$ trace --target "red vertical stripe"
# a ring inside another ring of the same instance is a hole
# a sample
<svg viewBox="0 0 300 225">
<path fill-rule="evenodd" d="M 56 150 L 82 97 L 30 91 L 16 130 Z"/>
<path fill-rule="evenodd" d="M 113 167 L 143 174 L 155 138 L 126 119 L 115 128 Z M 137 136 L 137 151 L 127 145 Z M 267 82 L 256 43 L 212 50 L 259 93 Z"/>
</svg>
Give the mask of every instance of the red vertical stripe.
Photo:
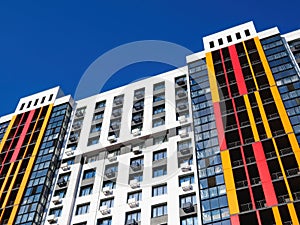
<svg viewBox="0 0 300 225">
<path fill-rule="evenodd" d="M 262 186 L 266 200 L 267 207 L 268 206 L 276 205 L 278 204 L 275 191 L 272 182 L 269 169 L 267 163 L 264 152 L 261 142 L 257 142 L 252 144 L 255 157 L 262 185 Z"/>
<path fill-rule="evenodd" d="M 222 117 L 221 113 L 220 106 L 219 102 L 215 102 L 213 105 L 214 109 L 214 113 L 216 121 L 216 125 L 218 134 L 218 139 L 220 147 L 220 151 L 228 149 L 227 148 L 225 137 L 223 121 L 222 122 Z"/>
<path fill-rule="evenodd" d="M 21 134 L 18 141 L 13 154 L 11 159 L 10 162 L 12 162 L 16 161 L 17 158 L 20 152 L 20 150 L 22 146 L 27 133 L 31 122 L 35 112 L 35 110 L 31 110 L 29 114 L 25 124 L 24 126 Z"/>
<path fill-rule="evenodd" d="M 237 83 L 238 88 L 240 95 L 248 94 L 247 93 L 247 89 L 243 75 L 242 68 L 241 68 L 237 52 L 235 46 L 236 45 L 232 45 L 228 47 L 232 64 L 233 66 L 235 76 Z"/>
<path fill-rule="evenodd" d="M 21 123 L 22 124 L 24 117 L 25 113 L 23 113 L 19 122 L 16 129 L 9 146 L 7 150 L 1 166 L 0 173 L 1 176 L 4 166 L 4 164 L 8 163 L 6 162 L 8 154 L 9 153 L 14 142 L 14 140 L 20 128 Z"/>
<path fill-rule="evenodd" d="M 238 215 L 231 215 L 230 217 L 231 225 L 240 225 L 240 223 Z"/>
</svg>

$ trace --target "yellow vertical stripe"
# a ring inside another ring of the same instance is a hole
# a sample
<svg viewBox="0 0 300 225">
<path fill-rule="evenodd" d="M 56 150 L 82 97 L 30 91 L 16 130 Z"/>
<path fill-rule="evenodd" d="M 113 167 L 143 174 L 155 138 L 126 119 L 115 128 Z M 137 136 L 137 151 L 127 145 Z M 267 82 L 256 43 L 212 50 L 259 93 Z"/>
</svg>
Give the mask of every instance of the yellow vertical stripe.
<svg viewBox="0 0 300 225">
<path fill-rule="evenodd" d="M 277 86 L 274 86 L 270 88 L 271 91 L 276 105 L 285 131 L 287 133 L 293 132 L 293 130 L 289 119 L 285 108 L 283 103 L 279 92 Z"/>
<path fill-rule="evenodd" d="M 41 128 L 33 151 L 32 156 L 29 160 L 24 176 L 15 200 L 13 209 L 12 209 L 8 223 L 9 224 L 13 224 L 14 220 L 16 219 L 16 215 L 18 211 L 19 205 L 21 203 L 22 197 L 26 187 L 26 185 L 30 176 L 32 168 L 33 168 L 35 160 L 36 157 L 46 128 L 47 126 L 48 121 L 50 117 L 53 105 L 54 104 L 50 104 L 45 117 Z"/>
<path fill-rule="evenodd" d="M 206 53 L 206 59 L 208 74 L 210 85 L 211 92 L 212 98 L 212 102 L 219 102 L 220 100 L 218 90 L 217 82 L 214 69 L 213 61 L 211 52 L 207 52 L 209 53 Z"/>
<path fill-rule="evenodd" d="M 222 165 L 223 165 L 224 178 L 226 186 L 227 195 L 229 206 L 230 215 L 236 214 L 239 213 L 239 208 L 236 191 L 233 174 L 232 169 L 229 152 L 228 150 L 221 152 Z"/>
<path fill-rule="evenodd" d="M 259 109 L 263 123 L 264 126 L 266 131 L 267 137 L 270 138 L 272 137 L 272 135 L 270 127 L 268 123 L 268 121 L 263 105 L 262 101 L 260 97 L 259 92 L 254 92 L 255 94 L 256 99 Z"/>
<path fill-rule="evenodd" d="M 9 134 L 16 118 L 16 115 L 14 115 L 11 120 L 7 128 L 2 140 L 0 144 L 0 154 L 3 150 L 4 143 L 8 140 L 7 139 Z"/>
<path fill-rule="evenodd" d="M 298 142 L 294 133 L 290 133 L 289 135 L 288 133 L 288 137 L 290 141 L 291 146 L 295 156 L 296 160 L 297 161 L 299 170 L 300 170 L 300 150 Z"/>
<path fill-rule="evenodd" d="M 299 221 L 296 213 L 295 208 L 293 203 L 288 203 L 290 204 L 287 204 L 290 214 L 290 215 L 292 222 L 293 225 L 299 225 Z"/>
<path fill-rule="evenodd" d="M 288 193 L 290 200 L 293 201 L 293 198 L 292 193 L 290 189 L 290 188 L 286 175 L 285 170 L 283 166 L 283 165 L 279 152 L 277 145 L 274 138 L 272 138 L 272 140 L 276 154 L 278 161 L 283 177 Z"/>
<path fill-rule="evenodd" d="M 272 209 L 274 217 L 276 224 L 277 225 L 282 225 L 283 224 L 281 219 L 279 210 L 277 206 L 273 207 L 272 208 Z"/>
<path fill-rule="evenodd" d="M 262 64 L 264 68 L 264 70 L 268 79 L 270 86 L 274 86 L 275 85 L 275 81 L 270 68 L 266 57 L 262 46 L 258 37 L 255 37 L 254 39 L 259 55 L 262 62 Z"/>
<path fill-rule="evenodd" d="M 255 142 L 260 140 L 259 137 L 259 136 L 256 125 L 252 111 L 252 110 L 248 96 L 249 95 L 243 95 L 248 115 L 250 122 L 250 123 L 254 137 Z"/>
<path fill-rule="evenodd" d="M 256 90 L 260 90 L 259 89 L 255 75 L 250 59 L 249 55 L 248 54 L 247 48 L 246 47 L 245 42 L 243 42 L 242 41 L 243 45 L 247 59 L 251 72 L 252 77 L 255 84 Z"/>
</svg>

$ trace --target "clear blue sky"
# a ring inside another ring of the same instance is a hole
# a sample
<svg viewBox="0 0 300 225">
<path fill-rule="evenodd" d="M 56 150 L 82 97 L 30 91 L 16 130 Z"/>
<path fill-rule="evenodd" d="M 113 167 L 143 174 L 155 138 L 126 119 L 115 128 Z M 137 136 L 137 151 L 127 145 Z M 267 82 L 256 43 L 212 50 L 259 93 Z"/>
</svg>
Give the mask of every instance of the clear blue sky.
<svg viewBox="0 0 300 225">
<path fill-rule="evenodd" d="M 89 65 L 98 57 L 107 51 L 118 46 L 129 42 L 143 40 L 162 40 L 176 43 L 186 47 L 194 52 L 203 50 L 202 37 L 227 28 L 252 20 L 255 24 L 258 31 L 277 26 L 284 33 L 300 28 L 299 17 L 300 0 L 289 0 L 286 6 L 284 1 L 232 1 L 181 1 L 177 0 L 169 1 L 156 0 L 148 1 L 102 1 L 98 0 L 80 1 L 64 1 L 60 0 L 44 1 L 20 1 L 0 1 L 0 70 L 1 82 L 0 97 L 1 101 L 0 110 L 0 116 L 14 111 L 19 98 L 59 85 L 65 93 L 73 95 L 80 78 Z M 139 78 L 160 73 L 168 70 L 169 66 L 157 63 L 140 63 L 128 67 L 115 74 L 113 79 L 105 86 L 106 90 L 123 85 Z"/>
</svg>

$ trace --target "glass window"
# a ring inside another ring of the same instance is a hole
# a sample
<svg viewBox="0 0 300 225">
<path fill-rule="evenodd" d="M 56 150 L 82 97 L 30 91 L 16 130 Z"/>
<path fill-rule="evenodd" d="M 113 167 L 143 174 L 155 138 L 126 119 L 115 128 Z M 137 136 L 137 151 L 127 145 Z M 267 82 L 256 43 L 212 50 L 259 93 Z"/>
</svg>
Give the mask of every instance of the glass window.
<svg viewBox="0 0 300 225">
<path fill-rule="evenodd" d="M 168 214 L 167 209 L 167 203 L 165 203 L 160 205 L 154 206 L 152 208 L 152 218 L 153 218 L 161 216 L 166 215 Z"/>
<path fill-rule="evenodd" d="M 160 150 L 153 153 L 153 161 L 155 161 L 163 159 L 167 157 L 167 151 L 165 148 L 164 150 Z"/>
<path fill-rule="evenodd" d="M 157 102 L 160 101 L 165 100 L 165 94 L 163 94 L 165 93 L 153 96 L 153 102 Z"/>
<path fill-rule="evenodd" d="M 101 102 L 97 102 L 95 106 L 95 109 L 99 109 L 100 108 L 105 107 L 106 103 L 106 101 L 99 101 Z"/>
<path fill-rule="evenodd" d="M 163 105 L 158 105 L 160 106 L 153 107 L 153 115 L 159 114 L 160 113 L 165 112 L 165 106 Z"/>
<path fill-rule="evenodd" d="M 167 194 L 167 184 L 163 184 L 161 185 L 160 185 L 152 187 L 152 197 L 157 196 L 158 196 L 162 195 Z"/>
<path fill-rule="evenodd" d="M 136 192 L 128 193 L 128 199 L 132 199 L 133 198 L 137 201 L 141 201 L 142 199 L 142 191 L 140 191 Z"/>
<path fill-rule="evenodd" d="M 134 221 L 139 222 L 141 219 L 141 212 L 139 211 L 135 211 L 133 212 L 128 212 L 126 215 L 126 219 L 127 223 L 129 221 Z"/>
<path fill-rule="evenodd" d="M 107 206 L 108 208 L 112 208 L 114 205 L 114 198 L 109 198 L 107 199 L 102 199 L 100 203 L 100 206 Z"/>
<path fill-rule="evenodd" d="M 66 194 L 67 189 L 62 189 L 60 190 L 56 190 L 54 194 L 54 196 L 59 196 L 60 198 L 64 198 Z"/>
<path fill-rule="evenodd" d="M 97 225 L 112 225 L 112 219 L 110 216 L 109 218 L 105 218 L 98 220 Z"/>
<path fill-rule="evenodd" d="M 180 187 L 182 183 L 188 181 L 191 183 L 189 184 L 193 184 L 194 182 L 194 174 L 189 174 L 191 175 L 187 175 L 185 176 L 179 177 L 179 185 Z"/>
<path fill-rule="evenodd" d="M 111 189 L 115 189 L 116 187 L 116 182 L 112 181 L 104 181 L 103 184 L 103 188 L 106 187 L 110 187 Z"/>
<path fill-rule="evenodd" d="M 162 176 L 167 174 L 167 170 L 166 166 L 162 166 L 164 167 L 153 168 L 153 178 Z"/>
<path fill-rule="evenodd" d="M 84 186 L 80 188 L 80 192 L 79 196 L 84 196 L 92 194 L 93 186 L 94 185 L 87 185 L 89 186 Z"/>
<path fill-rule="evenodd" d="M 98 120 L 103 118 L 104 114 L 104 112 L 98 112 L 94 114 L 93 120 Z"/>
<path fill-rule="evenodd" d="M 154 119 L 153 121 L 153 125 L 152 123 L 153 128 L 156 127 L 161 126 L 165 124 L 165 117 L 161 117 L 163 118 Z"/>
<path fill-rule="evenodd" d="M 96 174 L 96 170 L 94 169 L 91 169 L 84 171 L 83 178 L 83 180 L 86 179 L 93 178 L 95 175 Z"/>
<path fill-rule="evenodd" d="M 78 205 L 76 211 L 76 215 L 78 215 L 85 214 L 89 212 L 90 203 L 85 203 L 87 204 Z"/>
<path fill-rule="evenodd" d="M 102 125 L 102 123 L 97 123 L 99 124 L 92 125 L 91 128 L 90 133 L 92 133 L 101 131 Z"/>
<path fill-rule="evenodd" d="M 60 217 L 62 212 L 62 207 L 58 207 L 60 208 L 56 208 L 50 209 L 50 211 L 49 215 L 55 215 L 55 217 Z"/>
<path fill-rule="evenodd" d="M 155 91 L 162 89 L 166 88 L 165 87 L 165 83 L 163 82 L 159 82 L 161 83 L 154 84 L 153 89 Z"/>
<path fill-rule="evenodd" d="M 180 196 L 180 207 L 183 207 L 183 204 L 188 203 L 192 203 L 193 205 L 197 204 L 196 198 L 196 194 L 191 194 L 193 195 Z"/>
<path fill-rule="evenodd" d="M 198 220 L 196 216 L 192 216 L 190 217 L 189 217 L 181 219 L 181 225 L 198 225 Z"/>
</svg>

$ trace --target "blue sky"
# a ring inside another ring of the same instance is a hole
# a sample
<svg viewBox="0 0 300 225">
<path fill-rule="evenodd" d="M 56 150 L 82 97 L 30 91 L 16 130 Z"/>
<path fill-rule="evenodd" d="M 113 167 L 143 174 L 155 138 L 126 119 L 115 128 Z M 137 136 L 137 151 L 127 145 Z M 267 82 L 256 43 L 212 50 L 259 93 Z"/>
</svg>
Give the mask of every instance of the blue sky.
<svg viewBox="0 0 300 225">
<path fill-rule="evenodd" d="M 280 1 L 215 1 L 181 1 L 177 0 L 169 1 L 98 1 L 94 0 L 84 1 L 64 1 L 60 0 L 44 1 L 0 1 L 0 67 L 1 85 L 0 94 L 1 98 L 0 116 L 14 111 L 19 98 L 59 85 L 66 94 L 74 94 L 77 85 L 81 77 L 92 62 L 107 51 L 120 45 L 135 41 L 146 40 L 161 40 L 176 43 L 196 52 L 203 50 L 202 37 L 248 21 L 253 20 L 258 31 L 277 26 L 284 33 L 300 28 L 299 19 L 300 0 L 290 0 L 286 6 Z M 106 90 L 126 84 L 139 78 L 156 74 L 169 70 L 170 66 L 159 63 L 148 63 L 135 64 L 125 68 L 116 73 L 103 89 Z"/>
</svg>

